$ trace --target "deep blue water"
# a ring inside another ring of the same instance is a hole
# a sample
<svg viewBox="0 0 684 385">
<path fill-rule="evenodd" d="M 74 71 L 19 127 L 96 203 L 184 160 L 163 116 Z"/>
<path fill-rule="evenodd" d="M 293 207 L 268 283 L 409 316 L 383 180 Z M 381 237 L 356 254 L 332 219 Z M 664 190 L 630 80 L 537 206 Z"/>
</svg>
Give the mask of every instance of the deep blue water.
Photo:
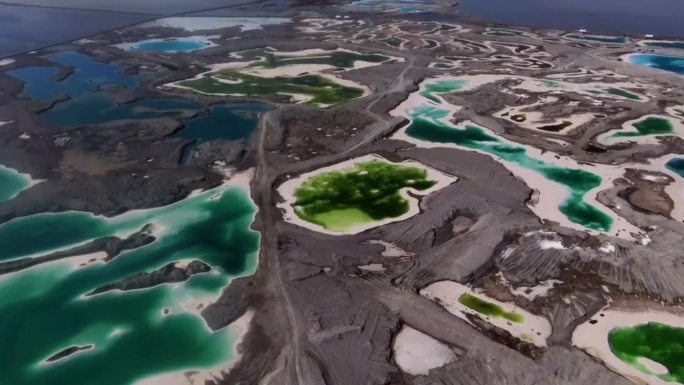
<svg viewBox="0 0 684 385">
<path fill-rule="evenodd" d="M 123 74 L 118 64 L 96 62 L 90 57 L 81 53 L 72 51 L 64 51 L 50 56 L 50 60 L 65 67 L 70 67 L 75 70 L 65 78 L 61 80 L 57 78 L 59 70 L 57 67 L 29 67 L 8 71 L 7 74 L 25 82 L 22 96 L 38 101 L 51 101 L 60 94 L 65 94 L 71 97 L 75 97 L 95 90 L 101 87 L 114 86 L 116 85 L 131 89 L 138 86 L 138 81 L 133 77 Z"/>
<path fill-rule="evenodd" d="M 84 94 L 67 102 L 60 103 L 43 113 L 43 117 L 56 126 L 66 128 L 85 126 L 119 120 L 138 120 L 154 118 L 165 116 L 175 117 L 187 110 L 197 110 L 203 107 L 197 103 L 176 99 L 146 99 L 124 104 L 119 104 L 106 94 L 102 92 Z"/>
<path fill-rule="evenodd" d="M 160 39 L 152 39 L 140 41 L 136 43 L 124 44 L 118 46 L 128 51 L 134 51 L 138 52 L 142 51 L 153 52 L 174 53 L 185 52 L 191 52 L 207 48 L 212 44 L 208 41 L 200 37 L 181 37 L 183 38 Z"/>
<path fill-rule="evenodd" d="M 259 122 L 258 115 L 271 109 L 269 105 L 258 103 L 240 103 L 215 106 L 208 115 L 203 115 L 189 120 L 184 123 L 184 128 L 174 136 L 194 141 L 192 145 L 186 147 L 181 157 L 180 163 L 185 164 L 189 155 L 195 147 L 201 143 L 217 139 L 232 140 L 248 139 L 256 129 Z"/>
<path fill-rule="evenodd" d="M 667 168 L 672 171 L 684 178 L 684 158 L 672 158 L 666 165 Z"/>
<path fill-rule="evenodd" d="M 684 57 L 653 54 L 635 54 L 628 57 L 631 63 L 650 67 L 672 72 L 676 73 L 680 75 L 684 75 Z"/>
<path fill-rule="evenodd" d="M 270 109 L 269 105 L 258 103 L 246 103 L 240 104 L 221 105 L 214 107 L 211 112 L 207 115 L 200 116 L 186 121 L 182 130 L 178 132 L 177 136 L 192 140 L 203 141 L 207 141 L 217 139 L 236 140 L 248 138 L 256 128 L 257 120 L 257 115 Z"/>
<path fill-rule="evenodd" d="M 50 55 L 50 60 L 63 66 L 73 68 L 73 72 L 61 81 L 57 77 L 59 71 L 57 67 L 31 67 L 8 71 L 8 74 L 25 82 L 22 96 L 39 101 L 51 101 L 61 94 L 66 94 L 71 98 L 58 103 L 41 114 L 48 122 L 59 127 L 67 128 L 85 126 L 119 120 L 156 118 L 163 116 L 177 116 L 188 110 L 195 111 L 203 108 L 201 104 L 180 99 L 146 99 L 124 104 L 120 104 L 101 89 L 118 85 L 132 90 L 140 84 L 135 77 L 123 74 L 119 65 L 94 61 L 91 57 L 77 52 L 67 51 Z"/>
</svg>

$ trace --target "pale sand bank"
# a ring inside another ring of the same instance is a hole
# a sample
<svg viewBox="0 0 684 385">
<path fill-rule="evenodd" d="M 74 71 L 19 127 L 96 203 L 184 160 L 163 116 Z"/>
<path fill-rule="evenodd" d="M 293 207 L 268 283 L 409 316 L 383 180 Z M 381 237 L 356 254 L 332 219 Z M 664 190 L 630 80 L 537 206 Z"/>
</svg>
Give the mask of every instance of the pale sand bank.
<svg viewBox="0 0 684 385">
<path fill-rule="evenodd" d="M 550 119 L 546 117 L 544 113 L 540 112 L 537 108 L 543 105 L 556 102 L 560 99 L 551 96 L 542 98 L 537 102 L 525 105 L 513 106 L 508 106 L 492 116 L 497 118 L 504 119 L 513 123 L 520 127 L 540 132 L 544 132 L 552 134 L 567 134 L 576 128 L 592 121 L 596 117 L 591 113 L 579 113 L 557 118 Z M 540 129 L 539 127 L 559 125 L 565 122 L 570 122 L 570 124 L 558 131 L 549 131 Z M 524 114 L 526 119 L 521 122 L 513 120 L 512 116 Z"/>
<path fill-rule="evenodd" d="M 552 329 L 551 325 L 547 319 L 533 314 L 513 304 L 498 301 L 483 294 L 481 290 L 472 288 L 454 281 L 438 281 L 420 290 L 421 295 L 436 302 L 454 315 L 470 323 L 465 314 L 477 315 L 489 323 L 509 332 L 515 337 L 542 347 L 546 346 L 546 340 L 551 335 Z M 469 294 L 499 306 L 505 311 L 518 313 L 524 317 L 524 321 L 520 323 L 510 321 L 502 317 L 489 316 L 476 311 L 459 302 L 459 298 L 465 294 Z"/>
<path fill-rule="evenodd" d="M 676 327 L 684 328 L 684 316 L 665 312 L 653 311 L 603 310 L 591 318 L 597 323 L 591 325 L 589 321 L 577 327 L 572 336 L 573 345 L 584 350 L 589 354 L 601 360 L 608 367 L 635 382 L 652 385 L 671 385 L 675 382 L 667 382 L 654 375 L 648 374 L 641 371 L 620 359 L 612 353 L 608 339 L 609 333 L 615 328 L 624 328 L 633 327 L 651 322 L 656 322 Z M 658 363 L 641 360 L 641 363 L 654 373 L 662 373 L 665 368 Z"/>
<path fill-rule="evenodd" d="M 453 350 L 447 345 L 437 340 L 430 336 L 408 326 L 403 326 L 399 333 L 395 337 L 393 347 L 394 359 L 401 370 L 407 373 L 415 375 L 427 375 L 431 369 L 441 367 L 452 362 L 456 361 L 457 357 Z"/>
</svg>

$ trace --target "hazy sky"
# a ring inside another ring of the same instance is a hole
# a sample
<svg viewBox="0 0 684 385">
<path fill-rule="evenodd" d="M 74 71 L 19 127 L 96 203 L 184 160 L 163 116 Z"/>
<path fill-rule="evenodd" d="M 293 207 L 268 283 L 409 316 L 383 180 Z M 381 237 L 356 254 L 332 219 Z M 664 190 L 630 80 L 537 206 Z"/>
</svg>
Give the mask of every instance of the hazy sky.
<svg viewBox="0 0 684 385">
<path fill-rule="evenodd" d="M 245 1 L 233 0 L 14 0 L 9 2 L 14 4 L 47 6 L 52 7 L 63 7 L 93 9 L 123 12 L 138 12 L 160 14 L 168 14 L 195 10 L 199 10 L 216 7 L 226 6 Z"/>
</svg>

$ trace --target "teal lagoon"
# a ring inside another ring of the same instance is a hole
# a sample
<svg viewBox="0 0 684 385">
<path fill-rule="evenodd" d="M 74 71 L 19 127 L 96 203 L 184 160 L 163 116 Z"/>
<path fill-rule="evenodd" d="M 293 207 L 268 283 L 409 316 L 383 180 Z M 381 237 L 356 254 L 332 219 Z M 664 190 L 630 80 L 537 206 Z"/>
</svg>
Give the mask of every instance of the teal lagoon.
<svg viewBox="0 0 684 385">
<path fill-rule="evenodd" d="M 28 255 L 39 255 L 104 236 L 128 234 L 150 223 L 154 225 L 155 242 L 123 253 L 108 263 L 94 262 L 81 267 L 68 259 L 44 264 L 0 277 L 0 329 L 6 332 L 0 345 L 0 359 L 3 363 L 2 382 L 14 385 L 53 385 L 76 384 L 131 385 L 142 379 L 165 373 L 216 367 L 232 359 L 236 336 L 227 328 L 212 333 L 195 310 L 198 302 L 206 303 L 220 294 L 222 289 L 235 277 L 253 273 L 257 263 L 260 234 L 250 229 L 256 210 L 247 193 L 240 188 L 223 186 L 166 207 L 133 211 L 111 218 L 100 217 L 80 212 L 35 215 L 16 219 L 0 226 L 0 239 L 3 260 L 23 258 Z M 187 282 L 161 285 L 150 288 L 124 292 L 116 291 L 90 296 L 86 294 L 101 286 L 141 272 L 148 272 L 172 262 L 187 258 L 198 259 L 213 267 L 211 272 L 194 276 Z M 92 348 L 53 362 L 45 361 L 56 353 L 73 346 Z"/>
<path fill-rule="evenodd" d="M 646 40 L 639 43 L 649 47 L 671 48 L 676 49 L 684 49 L 684 41 L 678 40 Z"/>
<path fill-rule="evenodd" d="M 632 54 L 625 56 L 630 63 L 640 65 L 672 72 L 680 75 L 684 75 L 684 56 L 675 56 L 656 54 Z"/>
<path fill-rule="evenodd" d="M 115 46 L 126 51 L 139 52 L 183 53 L 191 52 L 204 49 L 215 46 L 207 37 L 201 36 L 194 36 L 190 37 L 185 37 L 161 39 L 148 39 L 133 43 L 123 43 Z"/>
<path fill-rule="evenodd" d="M 405 13 L 416 13 L 429 12 L 434 5 L 424 0 L 393 0 L 389 1 L 377 0 L 357 0 L 349 4 L 350 6 L 373 11 Z"/>
<path fill-rule="evenodd" d="M 610 231 L 614 221 L 612 217 L 586 201 L 587 194 L 602 185 L 602 176 L 580 169 L 561 167 L 529 155 L 525 148 L 504 140 L 482 128 L 474 124 L 467 124 L 461 128 L 446 121 L 452 112 L 449 108 L 445 108 L 437 94 L 461 90 L 465 84 L 457 79 L 447 79 L 427 84 L 420 93 L 424 102 L 408 110 L 407 115 L 411 121 L 405 132 L 407 136 L 421 141 L 446 144 L 482 152 L 540 174 L 547 179 L 563 186 L 569 193 L 558 209 L 569 221 L 590 230 L 603 231 Z"/>
<path fill-rule="evenodd" d="M 666 163 L 666 168 L 674 172 L 680 176 L 680 177 L 684 178 L 684 158 L 673 158 Z"/>
<path fill-rule="evenodd" d="M 610 43 L 623 44 L 628 42 L 630 40 L 626 37 L 622 36 L 598 35 L 582 34 L 568 34 L 564 36 L 569 39 L 605 43 Z"/>
<path fill-rule="evenodd" d="M 10 200 L 27 188 L 32 184 L 32 179 L 26 174 L 22 174 L 11 168 L 0 165 L 0 202 L 4 202 Z"/>
</svg>

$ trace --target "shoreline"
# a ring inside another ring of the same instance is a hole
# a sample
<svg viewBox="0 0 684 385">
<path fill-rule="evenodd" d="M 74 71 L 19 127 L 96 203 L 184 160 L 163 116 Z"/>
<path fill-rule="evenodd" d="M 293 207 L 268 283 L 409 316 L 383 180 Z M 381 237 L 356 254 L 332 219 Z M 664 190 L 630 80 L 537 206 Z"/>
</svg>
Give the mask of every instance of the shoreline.
<svg viewBox="0 0 684 385">
<path fill-rule="evenodd" d="M 455 148 L 467 151 L 473 151 L 490 157 L 500 163 L 530 188 L 539 192 L 538 201 L 533 205 L 527 205 L 540 219 L 556 222 L 563 226 L 595 234 L 601 233 L 634 241 L 638 239 L 630 234 L 644 235 L 642 231 L 627 221 L 612 210 L 597 201 L 597 194 L 601 191 L 613 187 L 613 181 L 623 176 L 625 167 L 639 168 L 639 164 L 624 164 L 617 166 L 593 164 L 589 167 L 578 162 L 571 158 L 563 156 L 531 146 L 511 141 L 486 128 L 468 121 L 453 124 L 450 120 L 454 113 L 458 112 L 461 107 L 448 104 L 438 95 L 442 103 L 438 105 L 421 95 L 433 81 L 428 79 L 421 84 L 419 90 L 409 95 L 407 99 L 389 113 L 393 116 L 401 116 L 413 121 L 413 111 L 418 107 L 426 105 L 434 105 L 449 112 L 442 118 L 436 119 L 439 123 L 444 123 L 456 129 L 461 129 L 470 124 L 474 125 L 491 134 L 505 144 L 524 148 L 528 157 L 542 161 L 554 167 L 583 170 L 599 175 L 602 181 L 600 185 L 586 192 L 583 198 L 584 202 L 592 205 L 613 219 L 612 229 L 608 231 L 602 231 L 590 229 L 581 224 L 570 221 L 568 217 L 560 211 L 560 207 L 567 199 L 571 192 L 569 188 L 562 184 L 548 179 L 538 171 L 503 159 L 496 155 L 479 149 L 462 146 L 450 143 L 431 142 L 410 137 L 406 132 L 410 124 L 405 126 L 392 137 L 425 148 Z M 460 78 L 449 77 L 448 80 L 456 80 Z M 435 78 L 437 82 L 446 78 Z"/>
<path fill-rule="evenodd" d="M 643 382 L 653 385 L 671 385 L 676 382 L 667 382 L 653 375 L 646 374 L 615 356 L 612 351 L 608 342 L 608 334 L 615 328 L 633 327 L 651 322 L 656 322 L 684 329 L 684 317 L 670 313 L 658 311 L 652 311 L 604 310 L 597 313 L 604 315 L 591 317 L 598 323 L 592 324 L 587 321 L 576 328 L 572 335 L 572 344 L 600 360 L 608 367 L 614 370 L 623 376 L 637 383 Z M 647 363 L 641 363 L 648 367 Z"/>
<path fill-rule="evenodd" d="M 509 332 L 513 337 L 533 344 L 540 347 L 545 347 L 547 338 L 552 334 L 552 326 L 546 318 L 532 313 L 512 303 L 499 301 L 486 295 L 482 290 L 473 288 L 454 281 L 442 280 L 433 283 L 419 290 L 420 295 L 431 300 L 441 306 L 450 313 L 460 318 L 474 326 L 465 314 L 477 315 L 488 323 Z M 521 323 L 512 322 L 503 317 L 491 316 L 474 310 L 461 303 L 458 298 L 465 294 L 469 294 L 486 301 L 499 306 L 507 312 L 514 312 L 523 316 L 525 320 Z"/>
<path fill-rule="evenodd" d="M 134 385 L 188 385 L 203 384 L 209 381 L 221 381 L 225 376 L 241 359 L 243 355 L 241 346 L 254 318 L 254 311 L 249 309 L 239 318 L 231 324 L 227 326 L 228 339 L 232 342 L 231 357 L 227 362 L 204 369 L 187 369 L 180 371 L 165 373 L 148 377 L 134 382 Z"/>
<path fill-rule="evenodd" d="M 376 154 L 370 154 L 354 158 L 329 166 L 320 168 L 316 170 L 301 174 L 282 183 L 276 190 L 283 200 L 275 206 L 282 210 L 284 221 L 311 230 L 330 235 L 352 235 L 391 223 L 406 220 L 420 213 L 419 200 L 409 195 L 407 192 L 424 197 L 457 181 L 457 178 L 432 168 L 418 161 L 406 160 L 399 162 L 392 162 Z M 417 190 L 409 187 L 399 190 L 401 195 L 409 204 L 409 210 L 400 216 L 353 226 L 343 231 L 328 230 L 321 226 L 300 218 L 295 212 L 294 207 L 296 190 L 306 181 L 319 174 L 353 168 L 355 164 L 375 160 L 395 165 L 414 167 L 426 170 L 427 174 L 426 178 L 437 182 L 431 188 L 423 190 Z"/>
</svg>

